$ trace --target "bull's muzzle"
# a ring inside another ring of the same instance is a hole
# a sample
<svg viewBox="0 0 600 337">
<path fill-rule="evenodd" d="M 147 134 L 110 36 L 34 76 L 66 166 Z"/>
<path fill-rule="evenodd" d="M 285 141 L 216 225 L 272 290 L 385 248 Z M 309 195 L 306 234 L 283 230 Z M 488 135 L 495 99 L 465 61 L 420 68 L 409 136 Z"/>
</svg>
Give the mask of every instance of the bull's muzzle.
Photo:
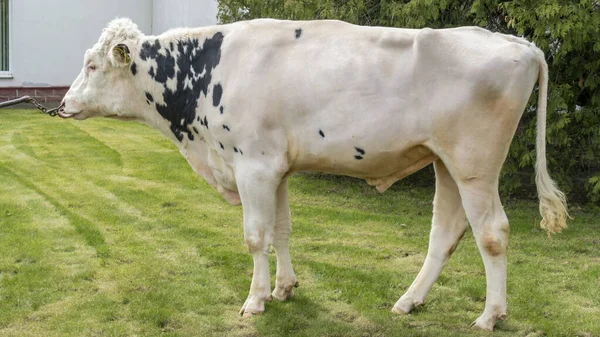
<svg viewBox="0 0 600 337">
<path fill-rule="evenodd" d="M 65 101 L 64 98 L 58 108 L 57 113 L 61 118 L 71 118 L 76 114 L 70 114 L 65 112 Z"/>
</svg>

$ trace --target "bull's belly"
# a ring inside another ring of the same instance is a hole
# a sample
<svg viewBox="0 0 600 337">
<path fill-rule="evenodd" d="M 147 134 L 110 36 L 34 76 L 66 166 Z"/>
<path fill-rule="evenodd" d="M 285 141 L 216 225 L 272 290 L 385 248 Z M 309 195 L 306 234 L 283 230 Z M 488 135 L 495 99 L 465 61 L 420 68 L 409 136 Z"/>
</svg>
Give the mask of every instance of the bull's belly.
<svg viewBox="0 0 600 337">
<path fill-rule="evenodd" d="M 392 152 L 382 151 L 374 153 L 362 153 L 363 149 L 358 149 L 353 159 L 348 161 L 347 156 L 342 157 L 335 154 L 328 155 L 318 154 L 309 154 L 300 156 L 290 172 L 307 171 L 316 171 L 356 177 L 364 179 L 371 185 L 376 187 L 379 192 L 383 192 L 389 188 L 395 182 L 421 169 L 435 161 L 438 157 L 428 148 L 422 145 L 417 145 L 401 151 L 396 151 Z"/>
</svg>

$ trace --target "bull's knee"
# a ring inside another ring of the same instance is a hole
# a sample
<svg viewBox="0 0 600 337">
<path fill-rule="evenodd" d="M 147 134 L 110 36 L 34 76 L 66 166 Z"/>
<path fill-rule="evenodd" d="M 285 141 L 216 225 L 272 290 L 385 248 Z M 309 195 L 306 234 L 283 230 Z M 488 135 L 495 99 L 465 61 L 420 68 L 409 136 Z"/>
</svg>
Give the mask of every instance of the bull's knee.
<svg viewBox="0 0 600 337">
<path fill-rule="evenodd" d="M 504 223 L 497 227 L 497 228 L 484 232 L 481 236 L 481 242 L 482 246 L 486 253 L 494 257 L 506 254 L 508 246 L 508 240 L 509 228 L 508 223 Z"/>
<path fill-rule="evenodd" d="M 491 256 L 498 256 L 505 253 L 506 251 L 504 246 L 500 239 L 496 236 L 489 234 L 484 234 L 482 237 L 482 244 L 485 251 Z"/>
<path fill-rule="evenodd" d="M 261 252 L 261 251 L 265 253 L 268 251 L 268 248 L 271 243 L 270 236 L 266 235 L 264 230 L 259 230 L 249 233 L 245 234 L 244 239 L 250 253 Z"/>
</svg>

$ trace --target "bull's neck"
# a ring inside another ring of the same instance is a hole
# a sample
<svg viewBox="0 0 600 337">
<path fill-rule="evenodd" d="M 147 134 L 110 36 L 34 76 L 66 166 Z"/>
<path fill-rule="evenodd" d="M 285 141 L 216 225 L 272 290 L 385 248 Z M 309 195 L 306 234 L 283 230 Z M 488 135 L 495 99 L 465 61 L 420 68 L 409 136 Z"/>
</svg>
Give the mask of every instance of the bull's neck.
<svg viewBox="0 0 600 337">
<path fill-rule="evenodd" d="M 185 35 L 185 37 L 150 37 L 141 42 L 139 57 L 131 66 L 132 72 L 142 78 L 144 97 L 147 110 L 151 113 L 144 115 L 144 120 L 152 126 L 173 137 L 181 143 L 185 138 L 192 141 L 197 135 L 193 125 L 199 122 L 203 124 L 206 120 L 207 111 L 200 111 L 200 100 L 211 100 L 215 109 L 219 109 L 221 91 L 221 86 L 214 77 L 214 71 L 218 68 L 221 58 L 221 50 L 224 34 L 220 32 L 215 32 L 207 35 L 198 30 L 199 34 Z"/>
</svg>

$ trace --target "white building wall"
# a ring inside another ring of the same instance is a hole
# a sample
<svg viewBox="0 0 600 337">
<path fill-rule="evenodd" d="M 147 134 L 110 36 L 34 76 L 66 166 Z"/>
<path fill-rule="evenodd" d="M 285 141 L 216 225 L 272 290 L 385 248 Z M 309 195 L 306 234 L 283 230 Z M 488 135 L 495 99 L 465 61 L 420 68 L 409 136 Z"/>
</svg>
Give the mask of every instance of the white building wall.
<svg viewBox="0 0 600 337">
<path fill-rule="evenodd" d="M 196 27 L 214 25 L 217 23 L 216 15 L 217 15 L 217 0 L 153 0 L 153 7 L 152 35 L 158 35 L 171 28 L 182 27 Z"/>
<path fill-rule="evenodd" d="M 77 76 L 81 68 L 85 51 L 97 41 L 102 30 L 110 20 L 120 16 L 128 16 L 138 24 L 141 30 L 147 33 L 151 32 L 152 0 L 49 0 L 11 0 L 10 23 L 10 71 L 13 75 L 13 79 L 0 79 L 0 86 L 54 86 L 69 85 Z"/>
<path fill-rule="evenodd" d="M 41 86 L 69 86 L 81 70 L 84 52 L 97 41 L 102 30 L 109 21 L 117 17 L 129 17 L 137 24 L 142 32 L 146 34 L 160 33 L 170 28 L 181 26 L 202 26 L 216 24 L 217 5 L 216 0 L 10 0 L 10 72 L 14 75 L 12 79 L 0 78 L 0 87 Z"/>
</svg>

